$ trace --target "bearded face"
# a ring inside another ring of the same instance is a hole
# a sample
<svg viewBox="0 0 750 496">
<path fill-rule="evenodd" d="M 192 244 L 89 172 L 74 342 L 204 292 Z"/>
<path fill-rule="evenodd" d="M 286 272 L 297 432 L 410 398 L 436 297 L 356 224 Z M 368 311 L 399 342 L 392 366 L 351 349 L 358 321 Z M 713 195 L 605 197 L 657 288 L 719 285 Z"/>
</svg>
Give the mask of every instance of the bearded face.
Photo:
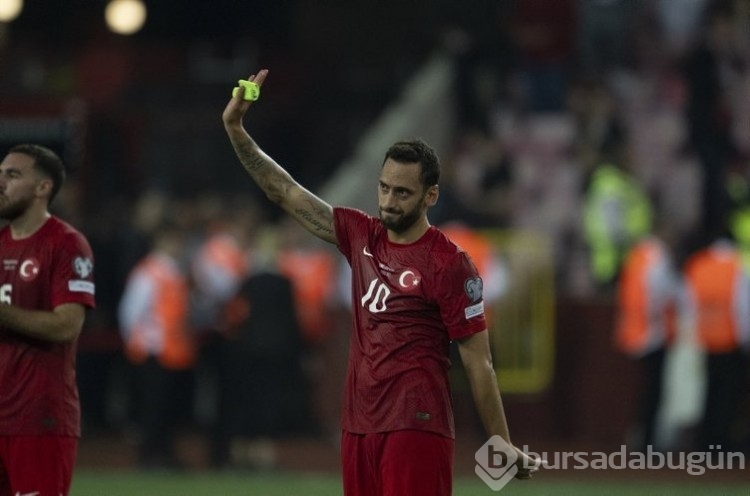
<svg viewBox="0 0 750 496">
<path fill-rule="evenodd" d="M 34 169 L 34 159 L 24 154 L 18 153 L 9 153 L 0 164 L 0 218 L 11 221 L 15 220 L 26 212 L 37 199 L 37 189 L 43 179 Z"/>
<path fill-rule="evenodd" d="M 32 205 L 34 198 L 30 196 L 11 198 L 6 197 L 4 193 L 0 195 L 0 218 L 8 221 L 12 221 L 16 219 L 26 212 L 30 207 Z"/>
<path fill-rule="evenodd" d="M 423 210 L 420 202 L 409 210 L 404 210 L 397 208 L 385 208 L 381 207 L 379 210 L 379 215 L 381 222 L 387 229 L 399 234 L 405 232 L 419 220 L 423 214 Z"/>
<path fill-rule="evenodd" d="M 421 163 L 398 163 L 389 158 L 384 164 L 382 168 L 378 186 L 378 193 L 379 217 L 385 228 L 397 234 L 403 234 L 424 218 L 429 205 L 428 196 L 430 189 L 425 188 L 421 181 Z"/>
</svg>

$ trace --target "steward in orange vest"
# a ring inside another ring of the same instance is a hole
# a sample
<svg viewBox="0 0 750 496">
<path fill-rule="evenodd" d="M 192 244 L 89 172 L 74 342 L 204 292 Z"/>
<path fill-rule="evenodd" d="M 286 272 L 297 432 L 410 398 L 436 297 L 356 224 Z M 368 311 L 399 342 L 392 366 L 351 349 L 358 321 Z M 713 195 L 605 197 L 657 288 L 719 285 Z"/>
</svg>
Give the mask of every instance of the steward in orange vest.
<svg viewBox="0 0 750 496">
<path fill-rule="evenodd" d="M 707 384 L 700 448 L 707 450 L 733 450 L 731 434 L 735 422 L 741 421 L 738 414 L 742 402 L 747 393 L 747 381 L 746 377 L 747 363 L 746 349 L 750 341 L 750 280 L 743 266 L 741 253 L 729 240 L 720 240 L 693 254 L 688 260 L 684 269 L 687 287 L 686 300 L 690 318 L 695 330 L 698 342 L 706 354 Z"/>
<path fill-rule="evenodd" d="M 637 358 L 669 345 L 674 340 L 676 324 L 676 311 L 679 294 L 679 276 L 674 268 L 671 255 L 663 242 L 654 237 L 649 237 L 637 243 L 626 256 L 618 285 L 617 299 L 618 307 L 616 343 L 620 351 L 632 357 Z"/>
<path fill-rule="evenodd" d="M 188 326 L 188 284 L 180 259 L 184 246 L 184 235 L 176 225 L 163 225 L 157 232 L 153 248 L 132 270 L 119 306 L 120 328 L 124 342 L 126 356 L 134 368 L 132 398 L 140 426 L 142 443 L 139 447 L 139 463 L 145 468 L 175 468 L 177 460 L 174 450 L 175 425 L 180 419 L 175 418 L 176 412 L 189 412 L 191 379 L 190 374 L 196 360 L 196 348 L 192 333 Z"/>
<path fill-rule="evenodd" d="M 674 266 L 669 248 L 666 243 L 652 235 L 636 243 L 626 254 L 617 283 L 617 316 L 615 336 L 615 344 L 620 351 L 638 362 L 642 373 L 641 382 L 635 401 L 638 406 L 637 420 L 632 437 L 635 451 L 644 452 L 655 443 L 656 420 L 662 400 L 662 379 L 666 349 L 671 343 L 675 335 L 677 305 L 680 292 L 679 276 Z"/>
<path fill-rule="evenodd" d="M 162 366 L 169 369 L 185 369 L 193 366 L 196 358 L 195 346 L 190 332 L 187 328 L 188 306 L 189 301 L 187 280 L 178 263 L 166 245 L 175 241 L 160 234 L 160 241 L 152 252 L 145 257 L 131 272 L 120 306 L 120 317 L 121 331 L 124 339 L 126 355 L 130 361 L 139 364 L 145 362 L 149 356 L 155 357 Z"/>
<path fill-rule="evenodd" d="M 709 354 L 731 353 L 750 342 L 750 288 L 747 275 L 743 269 L 741 255 L 734 245 L 725 240 L 716 242 L 710 246 L 692 255 L 686 264 L 685 273 L 688 291 L 688 297 L 699 344 Z"/>
</svg>

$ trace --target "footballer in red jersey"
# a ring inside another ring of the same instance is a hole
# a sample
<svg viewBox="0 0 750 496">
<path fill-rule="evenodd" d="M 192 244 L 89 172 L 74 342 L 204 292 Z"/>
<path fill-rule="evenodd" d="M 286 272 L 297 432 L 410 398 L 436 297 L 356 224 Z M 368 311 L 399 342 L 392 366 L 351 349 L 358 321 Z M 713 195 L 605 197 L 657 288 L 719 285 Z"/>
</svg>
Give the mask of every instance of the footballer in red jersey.
<svg viewBox="0 0 750 496">
<path fill-rule="evenodd" d="M 427 212 L 438 200 L 439 161 L 433 150 L 421 140 L 397 142 L 388 149 L 381 167 L 377 190 L 379 219 L 348 208 L 335 208 L 301 186 L 251 139 L 242 122 L 253 101 L 244 99 L 245 88 L 240 85 L 222 114 L 225 130 L 243 167 L 265 194 L 314 235 L 338 246 L 352 267 L 353 331 L 350 346 L 342 423 L 342 471 L 345 496 L 405 495 L 412 496 L 445 496 L 451 494 L 454 446 L 453 416 L 447 375 L 449 342 L 455 340 L 472 389 L 474 400 L 488 435 L 501 437 L 515 454 L 515 478 L 530 478 L 538 466 L 526 453 L 512 445 L 491 357 L 483 306 L 482 282 L 469 258 L 428 221 Z M 249 82 L 262 86 L 269 71 L 263 70 L 249 78 Z"/>
<path fill-rule="evenodd" d="M 9 222 L 0 231 L 0 387 L 0 496 L 22 494 L 59 496 L 68 494 L 71 481 L 80 428 L 80 409 L 75 374 L 76 341 L 83 324 L 86 308 L 94 308 L 93 256 L 88 242 L 80 232 L 48 212 L 48 205 L 64 180 L 64 169 L 61 161 L 51 150 L 35 145 L 20 145 L 11 149 L 0 165 L 0 217 Z"/>
<path fill-rule="evenodd" d="M 353 209 L 334 208 L 334 217 L 339 248 L 352 266 L 352 291 L 354 330 L 350 343 L 349 362 L 344 401 L 343 429 L 356 433 L 386 432 L 406 429 L 427 430 L 450 438 L 454 437 L 453 415 L 448 385 L 448 350 L 450 341 L 463 338 L 486 329 L 481 289 L 482 282 L 468 256 L 432 225 L 417 241 L 407 244 L 389 242 L 386 229 L 380 220 Z"/>
</svg>

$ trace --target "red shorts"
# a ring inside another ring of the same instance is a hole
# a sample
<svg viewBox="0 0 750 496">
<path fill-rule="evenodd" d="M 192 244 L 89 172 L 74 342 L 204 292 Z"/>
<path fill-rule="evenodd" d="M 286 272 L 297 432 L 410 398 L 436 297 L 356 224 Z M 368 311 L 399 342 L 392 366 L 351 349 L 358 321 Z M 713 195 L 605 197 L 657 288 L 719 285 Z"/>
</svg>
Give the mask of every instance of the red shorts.
<svg viewBox="0 0 750 496">
<path fill-rule="evenodd" d="M 76 437 L 58 436 L 0 436 L 0 496 L 12 496 L 30 494 L 37 496 L 67 496 L 70 487 L 76 456 L 78 441 Z"/>
<path fill-rule="evenodd" d="M 384 433 L 356 434 L 343 431 L 341 451 L 342 456 L 344 496 L 450 496 L 452 489 L 454 446 L 454 440 L 431 432 L 411 430 L 403 430 Z"/>
</svg>

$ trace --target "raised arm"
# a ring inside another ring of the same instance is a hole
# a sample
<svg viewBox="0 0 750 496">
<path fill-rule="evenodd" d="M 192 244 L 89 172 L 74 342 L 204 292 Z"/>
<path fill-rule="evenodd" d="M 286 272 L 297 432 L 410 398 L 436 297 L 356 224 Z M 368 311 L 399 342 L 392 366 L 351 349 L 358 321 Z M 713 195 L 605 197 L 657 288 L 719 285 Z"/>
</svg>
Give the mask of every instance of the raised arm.
<svg viewBox="0 0 750 496">
<path fill-rule="evenodd" d="M 280 206 L 311 233 L 327 242 L 338 244 L 334 228 L 332 207 L 327 203 L 303 187 L 292 178 L 290 174 L 265 153 L 260 148 L 243 127 L 243 118 L 252 102 L 244 100 L 244 87 L 240 87 L 236 95 L 229 101 L 222 115 L 224 126 L 237 156 L 245 169 L 270 200 Z M 268 70 L 262 70 L 257 74 L 247 79 L 261 86 L 268 74 Z"/>
</svg>

